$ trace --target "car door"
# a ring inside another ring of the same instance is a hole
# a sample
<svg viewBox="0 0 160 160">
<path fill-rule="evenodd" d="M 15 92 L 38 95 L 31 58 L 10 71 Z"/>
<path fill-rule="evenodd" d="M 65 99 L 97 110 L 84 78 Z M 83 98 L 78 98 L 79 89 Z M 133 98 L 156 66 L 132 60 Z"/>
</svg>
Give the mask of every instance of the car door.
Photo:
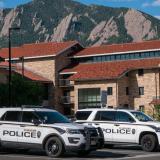
<svg viewBox="0 0 160 160">
<path fill-rule="evenodd" d="M 123 142 L 132 143 L 136 143 L 137 126 L 137 125 L 134 124 L 136 123 L 132 116 L 128 113 L 123 111 L 117 111 L 116 114 L 116 122 L 114 123 L 113 130 L 113 141 L 116 142 Z"/>
<path fill-rule="evenodd" d="M 0 129 L 1 127 L 0 131 L 1 129 L 0 135 L 2 143 L 3 142 L 7 142 L 7 143 L 11 142 L 14 143 L 12 142 L 16 143 L 18 140 L 17 138 L 20 127 L 20 123 L 21 113 L 20 111 L 8 111 L 2 116 L 1 120 L 1 124 Z"/>
<path fill-rule="evenodd" d="M 22 121 L 20 126 L 20 130 L 22 134 L 23 132 L 23 136 L 19 136 L 18 138 L 18 142 L 23 143 L 31 144 L 34 143 L 32 144 L 40 143 L 38 144 L 42 143 L 42 134 L 45 135 L 44 133 L 45 128 L 37 124 L 37 125 L 33 123 L 33 121 L 37 121 L 38 123 L 39 119 L 34 112 L 30 111 L 23 111 L 22 116 Z"/>
<path fill-rule="evenodd" d="M 95 127 L 101 127 L 101 130 L 102 128 L 104 134 L 104 138 L 105 142 L 112 142 L 113 137 L 112 132 L 112 130 L 114 126 L 115 115 L 115 111 L 98 111 L 96 114 L 94 121 L 94 123 L 93 123 Z"/>
</svg>

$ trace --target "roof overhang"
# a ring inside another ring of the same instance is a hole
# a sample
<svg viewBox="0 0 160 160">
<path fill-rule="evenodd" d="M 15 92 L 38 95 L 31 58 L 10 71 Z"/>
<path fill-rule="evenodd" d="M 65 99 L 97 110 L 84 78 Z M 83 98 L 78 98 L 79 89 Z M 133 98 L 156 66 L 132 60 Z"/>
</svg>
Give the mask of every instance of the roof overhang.
<svg viewBox="0 0 160 160">
<path fill-rule="evenodd" d="M 135 53 L 143 52 L 147 52 L 151 51 L 149 52 L 156 51 L 160 51 L 160 47 L 159 49 L 155 49 L 141 50 L 130 51 L 120 52 L 104 53 L 98 54 L 97 53 L 90 55 L 86 55 L 74 56 L 71 58 L 80 58 L 93 57 L 99 56 L 112 55 L 122 54 Z"/>
</svg>

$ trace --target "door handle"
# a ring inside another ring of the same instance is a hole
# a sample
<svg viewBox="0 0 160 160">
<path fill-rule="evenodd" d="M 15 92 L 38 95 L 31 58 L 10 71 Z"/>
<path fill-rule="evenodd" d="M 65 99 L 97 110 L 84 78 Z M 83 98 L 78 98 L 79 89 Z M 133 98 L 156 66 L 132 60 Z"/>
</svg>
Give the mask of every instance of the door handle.
<svg viewBox="0 0 160 160">
<path fill-rule="evenodd" d="M 94 125 L 99 126 L 99 124 L 98 123 L 94 123 Z"/>
<path fill-rule="evenodd" d="M 117 127 L 121 125 L 119 124 L 114 124 L 114 126 L 118 126 Z"/>
<path fill-rule="evenodd" d="M 20 127 L 26 127 L 26 125 L 20 125 Z"/>
</svg>

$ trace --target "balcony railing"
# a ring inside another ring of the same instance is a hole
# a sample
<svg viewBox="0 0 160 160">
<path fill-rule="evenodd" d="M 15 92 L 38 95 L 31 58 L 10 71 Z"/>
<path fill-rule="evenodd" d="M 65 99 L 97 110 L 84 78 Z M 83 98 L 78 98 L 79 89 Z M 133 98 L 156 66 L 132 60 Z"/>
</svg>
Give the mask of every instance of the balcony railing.
<svg viewBox="0 0 160 160">
<path fill-rule="evenodd" d="M 73 82 L 67 79 L 60 79 L 59 82 L 59 86 L 62 87 L 70 87 L 74 85 Z"/>
<path fill-rule="evenodd" d="M 61 99 L 61 103 L 64 104 L 70 104 L 74 103 L 74 97 L 72 96 L 62 96 Z"/>
<path fill-rule="evenodd" d="M 154 96 L 153 99 L 153 100 L 158 99 L 160 99 L 160 96 L 156 96 L 158 97 Z"/>
</svg>

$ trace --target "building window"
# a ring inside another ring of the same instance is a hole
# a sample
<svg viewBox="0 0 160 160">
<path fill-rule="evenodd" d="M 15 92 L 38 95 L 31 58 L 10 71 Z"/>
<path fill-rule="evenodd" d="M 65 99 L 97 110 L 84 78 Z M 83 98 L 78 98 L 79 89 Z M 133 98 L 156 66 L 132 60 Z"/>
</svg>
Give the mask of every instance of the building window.
<svg viewBox="0 0 160 160">
<path fill-rule="evenodd" d="M 123 107 L 125 109 L 129 109 L 129 105 L 128 104 L 124 104 Z"/>
<path fill-rule="evenodd" d="M 145 108 L 144 105 L 140 105 L 139 107 L 139 111 L 144 112 L 145 112 Z"/>
<path fill-rule="evenodd" d="M 108 106 L 108 108 L 113 109 L 113 106 Z"/>
<path fill-rule="evenodd" d="M 144 87 L 139 87 L 139 95 L 144 95 Z"/>
<path fill-rule="evenodd" d="M 90 108 L 99 108 L 101 107 L 100 92 L 100 88 L 92 88 L 88 89 L 79 89 L 78 92 L 78 107 L 79 109 Z"/>
<path fill-rule="evenodd" d="M 138 72 L 138 76 L 143 76 L 144 74 L 144 70 L 143 69 L 139 69 Z"/>
<path fill-rule="evenodd" d="M 127 77 L 129 77 L 129 73 L 128 72 L 124 75 Z"/>
<path fill-rule="evenodd" d="M 113 93 L 113 88 L 112 87 L 108 87 L 107 90 L 107 95 L 112 95 Z"/>
<path fill-rule="evenodd" d="M 126 95 L 129 95 L 129 87 L 126 87 Z"/>
</svg>

